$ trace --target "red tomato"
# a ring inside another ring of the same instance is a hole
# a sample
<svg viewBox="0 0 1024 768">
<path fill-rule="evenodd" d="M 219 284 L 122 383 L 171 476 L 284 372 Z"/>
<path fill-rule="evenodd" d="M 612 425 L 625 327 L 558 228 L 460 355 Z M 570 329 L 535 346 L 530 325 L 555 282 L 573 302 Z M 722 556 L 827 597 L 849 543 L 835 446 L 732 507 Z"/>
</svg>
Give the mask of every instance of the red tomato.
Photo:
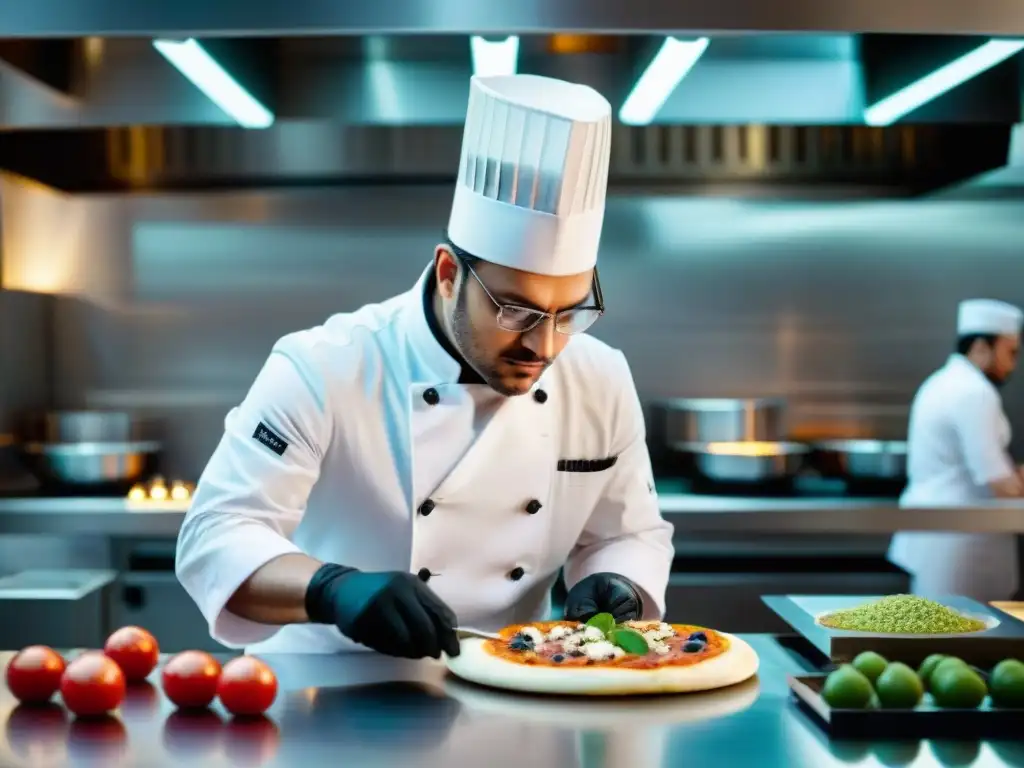
<svg viewBox="0 0 1024 768">
<path fill-rule="evenodd" d="M 219 698 L 225 709 L 235 715 L 249 716 L 262 714 L 270 707 L 276 697 L 278 685 L 275 675 L 269 666 L 259 659 L 251 656 L 242 656 L 229 661 L 224 667 L 217 692 Z"/>
<path fill-rule="evenodd" d="M 117 708 L 124 699 L 126 691 L 126 681 L 120 668 L 114 661 L 97 651 L 89 651 L 70 662 L 62 677 L 60 689 L 65 706 L 75 714 L 81 716 L 94 716 L 107 713 Z"/>
<path fill-rule="evenodd" d="M 14 656 L 6 669 L 6 684 L 15 698 L 24 703 L 40 703 L 48 701 L 60 687 L 61 677 L 65 670 L 66 665 L 62 656 L 48 646 L 30 646 L 23 649 Z"/>
<path fill-rule="evenodd" d="M 159 648 L 155 637 L 144 629 L 134 626 L 126 626 L 116 631 L 108 638 L 104 647 L 104 653 L 121 667 L 127 681 L 136 682 L 143 680 L 156 668 L 159 656 Z"/>
<path fill-rule="evenodd" d="M 221 667 L 218 661 L 208 653 L 200 651 L 185 651 L 173 656 L 162 669 L 162 684 L 165 695 L 180 708 L 207 708 L 216 696 L 218 683 L 221 673 Z"/>
</svg>

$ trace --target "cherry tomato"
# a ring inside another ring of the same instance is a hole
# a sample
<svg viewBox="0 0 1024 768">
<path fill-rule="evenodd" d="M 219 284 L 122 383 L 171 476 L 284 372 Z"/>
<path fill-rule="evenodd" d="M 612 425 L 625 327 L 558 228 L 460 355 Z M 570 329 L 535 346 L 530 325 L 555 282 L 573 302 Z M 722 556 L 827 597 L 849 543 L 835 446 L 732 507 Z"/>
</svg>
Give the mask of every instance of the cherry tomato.
<svg viewBox="0 0 1024 768">
<path fill-rule="evenodd" d="M 93 716 L 105 714 L 117 708 L 123 702 L 126 692 L 126 682 L 120 667 L 102 653 L 97 651 L 89 651 L 70 662 L 62 677 L 60 689 L 65 706 L 75 714 L 81 716 Z"/>
<path fill-rule="evenodd" d="M 48 701 L 59 688 L 62 676 L 66 667 L 64 658 L 51 648 L 44 646 L 29 646 L 17 653 L 10 662 L 6 671 L 6 684 L 15 698 L 24 703 L 42 703 Z"/>
<path fill-rule="evenodd" d="M 219 698 L 225 709 L 235 715 L 247 716 L 260 715 L 268 709 L 276 698 L 278 684 L 274 673 L 266 663 L 252 656 L 242 656 L 231 660 L 224 666 L 217 692 Z"/>
<path fill-rule="evenodd" d="M 207 708 L 216 696 L 218 683 L 221 673 L 221 667 L 218 661 L 208 653 L 200 651 L 184 651 L 172 657 L 162 669 L 162 684 L 165 695 L 180 708 Z"/>
<path fill-rule="evenodd" d="M 144 629 L 134 626 L 126 626 L 114 632 L 107 640 L 104 647 L 104 653 L 118 664 L 128 682 L 138 682 L 145 679 L 156 667 L 159 659 L 159 646 L 154 636 Z"/>
</svg>

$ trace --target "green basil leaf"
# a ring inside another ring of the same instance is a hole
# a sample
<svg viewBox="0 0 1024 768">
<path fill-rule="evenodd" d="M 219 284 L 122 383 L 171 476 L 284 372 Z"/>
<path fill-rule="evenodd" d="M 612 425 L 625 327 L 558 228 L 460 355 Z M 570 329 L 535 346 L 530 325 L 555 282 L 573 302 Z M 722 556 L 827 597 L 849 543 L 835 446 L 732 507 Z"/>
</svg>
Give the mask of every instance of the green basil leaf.
<svg viewBox="0 0 1024 768">
<path fill-rule="evenodd" d="M 586 626 L 598 628 L 605 636 L 615 628 L 615 621 L 612 615 L 608 613 L 598 613 L 586 622 Z"/>
<path fill-rule="evenodd" d="M 646 639 L 638 632 L 632 629 L 626 628 L 620 628 L 612 631 L 609 635 L 609 640 L 614 644 L 626 652 L 632 654 L 641 655 L 646 654 L 649 650 L 649 646 Z"/>
</svg>

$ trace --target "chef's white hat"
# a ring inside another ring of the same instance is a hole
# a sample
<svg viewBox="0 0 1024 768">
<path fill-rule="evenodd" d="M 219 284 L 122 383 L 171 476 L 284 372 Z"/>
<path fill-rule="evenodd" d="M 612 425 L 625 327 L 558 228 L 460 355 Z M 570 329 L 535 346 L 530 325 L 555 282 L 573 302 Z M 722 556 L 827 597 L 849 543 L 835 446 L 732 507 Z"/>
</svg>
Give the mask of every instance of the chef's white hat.
<svg viewBox="0 0 1024 768">
<path fill-rule="evenodd" d="M 972 299 L 961 302 L 959 306 L 957 327 L 958 335 L 980 334 L 1011 335 L 1020 333 L 1024 322 L 1024 313 L 1017 307 L 1004 302 L 987 299 Z"/>
<path fill-rule="evenodd" d="M 551 276 L 581 273 L 595 266 L 603 222 L 610 152 L 611 108 L 607 100 L 591 87 L 534 75 L 472 77 L 459 171 L 448 229 L 449 238 L 456 246 L 481 259 L 525 271 Z"/>
</svg>

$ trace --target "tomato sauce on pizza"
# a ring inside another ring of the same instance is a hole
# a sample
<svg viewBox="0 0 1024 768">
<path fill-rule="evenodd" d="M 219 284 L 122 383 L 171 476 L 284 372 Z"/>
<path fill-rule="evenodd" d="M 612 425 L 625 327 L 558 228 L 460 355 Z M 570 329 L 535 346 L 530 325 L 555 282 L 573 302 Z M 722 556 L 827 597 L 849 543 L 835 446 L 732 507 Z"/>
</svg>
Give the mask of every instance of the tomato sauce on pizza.
<svg viewBox="0 0 1024 768">
<path fill-rule="evenodd" d="M 519 664 L 564 667 L 591 667 L 596 666 L 635 669 L 651 669 L 668 666 L 689 666 L 718 656 L 729 648 L 729 640 L 712 630 L 696 626 L 671 624 L 655 621 L 633 621 L 620 625 L 641 633 L 648 645 L 646 653 L 631 653 L 611 642 L 602 630 L 578 622 L 562 621 L 549 621 L 507 626 L 498 633 L 503 639 L 484 641 L 484 649 L 490 654 Z"/>
</svg>

